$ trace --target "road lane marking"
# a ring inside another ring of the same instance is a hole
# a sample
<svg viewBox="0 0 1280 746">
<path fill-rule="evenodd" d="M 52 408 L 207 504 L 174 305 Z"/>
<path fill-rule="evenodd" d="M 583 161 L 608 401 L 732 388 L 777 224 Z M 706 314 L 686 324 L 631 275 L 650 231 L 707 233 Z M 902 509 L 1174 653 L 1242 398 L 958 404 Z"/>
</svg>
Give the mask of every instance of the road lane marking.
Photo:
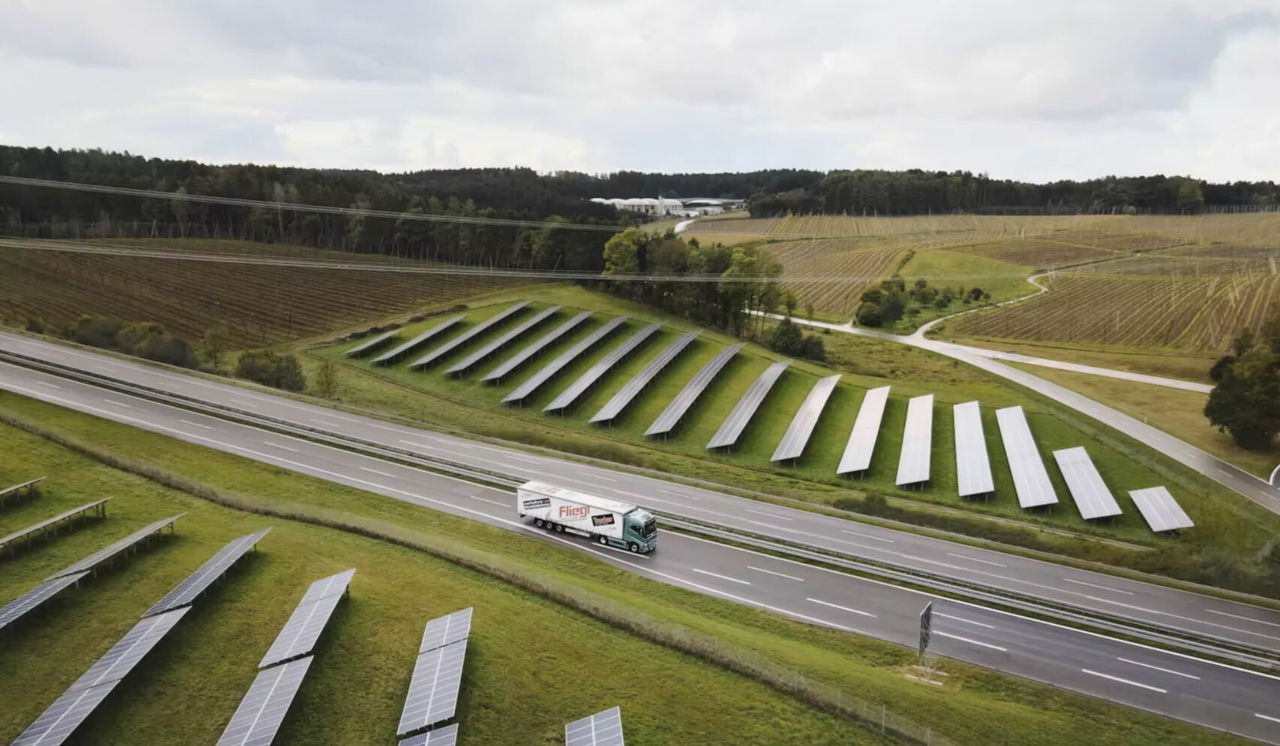
<svg viewBox="0 0 1280 746">
<path fill-rule="evenodd" d="M 690 568 L 693 572 L 745 585 L 751 585 L 750 581 L 747 581 L 731 577 L 695 568 Z"/>
<path fill-rule="evenodd" d="M 981 622 L 940 612 L 934 612 L 934 615 L 937 616 L 986 628 L 991 629 L 995 629 L 994 625 Z"/>
<path fill-rule="evenodd" d="M 1221 615 L 1255 623 L 1267 625 L 1275 627 L 1280 627 L 1280 623 L 1276 623 L 1244 616 L 1211 609 L 1205 609 L 1207 612 Z"/>
<path fill-rule="evenodd" d="M 361 470 L 367 472 L 381 476 L 394 479 L 397 478 L 395 475 L 385 472 L 370 468 L 371 467 L 360 466 Z"/>
<path fill-rule="evenodd" d="M 102 400 L 106 403 L 125 408 L 129 409 L 132 408 L 132 405 L 114 400 L 105 398 Z"/>
<path fill-rule="evenodd" d="M 298 452 L 298 449 L 288 446 L 276 443 L 269 441 L 264 441 L 264 444 L 272 447 L 291 452 L 296 453 Z"/>
<path fill-rule="evenodd" d="M 617 479 L 601 474 L 593 472 L 588 472 L 588 477 L 601 479 L 607 482 L 616 483 Z"/>
<path fill-rule="evenodd" d="M 1006 648 L 996 645 L 984 642 L 942 631 L 934 630 L 932 634 L 996 650 L 1002 652 L 1008 652 Z"/>
<path fill-rule="evenodd" d="M 1255 717 L 1273 722 L 1280 723 L 1280 717 L 1275 717 L 1266 715 L 1259 713 L 1255 713 Z"/>
<path fill-rule="evenodd" d="M 1117 660 L 1139 666 L 1195 680 L 1200 680 L 1201 677 L 1161 667 L 1117 656 Z"/>
<path fill-rule="evenodd" d="M 806 598 L 806 600 L 816 604 L 822 605 L 851 613 L 873 618 L 877 615 L 863 611 L 839 605 L 818 599 L 812 598 Z"/>
<path fill-rule="evenodd" d="M 1062 578 L 1063 581 L 1071 583 L 1114 592 L 1132 596 L 1134 593 L 1129 591 L 1113 588 L 1084 581 L 1077 580 L 1070 578 Z"/>
<path fill-rule="evenodd" d="M 179 422 L 195 427 L 201 428 L 207 430 L 212 430 L 215 428 L 210 425 L 179 418 Z"/>
<path fill-rule="evenodd" d="M 792 518 L 782 516 L 772 513 L 748 508 L 744 508 L 744 511 L 784 521 L 792 521 Z"/>
<path fill-rule="evenodd" d="M 955 553 L 947 552 L 948 556 L 970 561 L 991 565 L 1003 568 L 1007 568 L 1007 565 L 997 562 L 967 556 Z"/>
<path fill-rule="evenodd" d="M 754 571 L 776 576 L 799 582 L 807 582 L 802 578 L 777 572 L 753 566 L 748 565 L 747 568 Z"/>
<path fill-rule="evenodd" d="M 57 389 L 61 389 L 62 387 L 56 384 L 46 382 L 42 381 L 33 381 L 38 385 L 44 386 L 50 388 Z"/>
<path fill-rule="evenodd" d="M 1087 669 L 1081 669 L 1082 672 L 1088 674 L 1110 680 L 1145 689 L 1154 691 L 1159 693 L 1166 694 L 1167 690 L 1153 686 L 1098 672 Z"/>
<path fill-rule="evenodd" d="M 1184 620 L 1250 635 L 1280 641 L 1280 637 L 1208 621 L 1176 614 L 1123 603 L 1109 599 L 1091 596 L 1083 596 L 1087 599 L 1119 606 L 1168 617 Z"/>
<path fill-rule="evenodd" d="M 472 495 L 470 498 L 505 508 L 511 507 L 512 506 L 508 503 L 488 498 Z"/>
<path fill-rule="evenodd" d="M 842 533 L 858 536 L 862 538 L 870 539 L 892 544 L 897 542 L 895 540 L 850 530 L 842 529 Z"/>
</svg>

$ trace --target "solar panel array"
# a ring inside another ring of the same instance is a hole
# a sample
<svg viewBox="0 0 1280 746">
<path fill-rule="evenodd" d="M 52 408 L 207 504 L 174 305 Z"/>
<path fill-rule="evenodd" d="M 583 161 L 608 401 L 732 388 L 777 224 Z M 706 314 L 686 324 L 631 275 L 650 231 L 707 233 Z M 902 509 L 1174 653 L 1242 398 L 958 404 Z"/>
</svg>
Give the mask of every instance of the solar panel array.
<svg viewBox="0 0 1280 746">
<path fill-rule="evenodd" d="M 930 479 L 933 410 L 934 396 L 930 394 L 909 399 L 901 452 L 895 484 L 901 486 L 924 483 Z"/>
<path fill-rule="evenodd" d="M 266 529 L 233 540 L 199 568 L 182 581 L 177 586 L 146 612 L 143 616 L 150 616 L 191 604 L 203 592 L 219 578 L 262 538 L 271 529 Z"/>
<path fill-rule="evenodd" d="M 1021 406 L 996 410 L 997 421 L 1020 507 L 1024 509 L 1056 504 L 1058 499 L 1036 445 Z"/>
<path fill-rule="evenodd" d="M 401 344 L 373 359 L 372 363 L 376 365 L 385 365 L 390 364 L 432 338 L 440 334 L 460 322 L 467 314 L 461 314 L 449 318 L 428 329 L 411 339 Z"/>
<path fill-rule="evenodd" d="M 347 351 L 345 356 L 352 357 L 359 357 L 370 352 L 386 343 L 397 335 L 401 331 L 397 328 L 376 335 L 366 340 Z"/>
<path fill-rule="evenodd" d="M 449 368 L 445 372 L 447 376 L 460 375 L 501 349 L 511 342 L 544 322 L 560 311 L 561 306 L 552 306 L 545 309 L 481 348 Z"/>
<path fill-rule="evenodd" d="M 589 311 L 583 311 L 548 332 L 522 349 L 515 355 L 502 363 L 479 379 L 484 382 L 490 382 L 499 380 L 515 370 L 544 349 L 583 323 L 593 314 Z"/>
<path fill-rule="evenodd" d="M 542 410 L 545 412 L 556 412 L 568 408 L 610 370 L 629 355 L 645 341 L 660 330 L 661 324 L 654 323 L 646 326 L 637 331 L 630 337 L 606 354 L 564 390 L 549 404 Z"/>
<path fill-rule="evenodd" d="M 796 459 L 802 455 L 814 428 L 833 391 L 840 378 L 839 374 L 822 378 L 816 382 L 795 414 L 771 458 L 775 462 Z"/>
<path fill-rule="evenodd" d="M 1194 527 L 1194 523 L 1164 486 L 1129 491 L 1130 496 L 1153 532 L 1160 532 Z"/>
<path fill-rule="evenodd" d="M 1089 520 L 1120 515 L 1121 509 L 1105 484 L 1092 461 L 1083 447 L 1076 447 L 1052 452 L 1079 511 L 1084 519 Z"/>
<path fill-rule="evenodd" d="M 724 349 L 714 358 L 700 369 L 672 400 L 644 434 L 648 436 L 667 434 L 674 429 L 681 419 L 728 362 L 740 352 L 744 345 L 740 343 Z"/>
<path fill-rule="evenodd" d="M 628 381 L 589 421 L 593 423 L 610 421 L 617 417 L 645 387 L 699 335 L 700 331 L 696 330 L 681 335 L 660 353 L 647 363 L 645 367 Z"/>
<path fill-rule="evenodd" d="M 4 549 L 45 529 L 79 514 L 85 513 L 101 507 L 111 498 L 105 498 L 76 507 L 0 538 L 0 549 Z"/>
<path fill-rule="evenodd" d="M 90 570 L 118 555 L 166 527 L 170 525 L 186 514 L 184 513 L 166 518 L 151 524 L 133 533 L 73 564 L 52 576 L 54 578 Z"/>
<path fill-rule="evenodd" d="M 979 403 L 976 400 L 954 405 L 953 410 L 955 449 L 957 472 L 958 494 L 963 497 L 993 493 L 994 483 L 987 450 Z"/>
<path fill-rule="evenodd" d="M 88 571 L 81 572 L 60 576 L 44 582 L 34 588 L 30 591 L 0 607 L 0 630 L 19 619 L 43 603 L 88 575 Z"/>
<path fill-rule="evenodd" d="M 54 746 L 65 741 L 105 698 L 111 691 L 173 627 L 189 609 L 184 608 L 142 619 L 96 662 L 56 700 L 13 742 L 14 746 Z"/>
<path fill-rule="evenodd" d="M 273 742 L 304 679 L 314 658 L 308 656 L 279 665 L 260 670 L 217 742 L 218 746 L 268 746 Z"/>
<path fill-rule="evenodd" d="M 868 390 L 865 394 L 848 441 L 837 470 L 838 475 L 864 472 L 869 469 L 890 390 L 889 385 Z"/>
<path fill-rule="evenodd" d="M 292 660 L 311 653 L 337 605 L 345 594 L 355 570 L 351 569 L 314 582 L 298 605 L 259 664 L 259 668 L 263 668 Z"/>
<path fill-rule="evenodd" d="M 468 608 L 431 620 L 427 623 L 419 650 L 419 654 L 447 645 L 468 639 L 470 630 L 473 611 L 472 606 Z"/>
<path fill-rule="evenodd" d="M 628 320 L 627 316 L 620 316 L 610 320 L 539 370 L 503 399 L 503 403 L 511 403 L 521 401 L 534 393 L 566 366 L 614 332 Z"/>
<path fill-rule="evenodd" d="M 468 640 L 462 640 L 419 654 L 397 732 L 397 736 L 407 736 L 452 718 L 456 711 Z"/>
<path fill-rule="evenodd" d="M 570 723 L 565 726 L 565 746 L 625 746 L 621 720 L 620 708 L 614 707 L 609 709 Z"/>
<path fill-rule="evenodd" d="M 515 314 L 520 312 L 530 304 L 527 300 L 510 306 L 492 317 L 482 322 L 412 362 L 409 367 L 414 368 L 419 368 L 427 366 L 445 356 Z"/>
<path fill-rule="evenodd" d="M 788 359 L 774 363 L 764 370 L 743 395 L 707 445 L 708 449 L 727 447 L 736 444 L 743 431 L 782 373 L 793 361 Z"/>
<path fill-rule="evenodd" d="M 459 727 L 456 723 L 424 733 L 400 740 L 397 746 L 456 746 Z"/>
<path fill-rule="evenodd" d="M 20 492 L 26 489 L 30 488 L 43 481 L 46 477 L 39 477 L 34 479 L 2 489 L 0 489 L 0 500 Z"/>
</svg>

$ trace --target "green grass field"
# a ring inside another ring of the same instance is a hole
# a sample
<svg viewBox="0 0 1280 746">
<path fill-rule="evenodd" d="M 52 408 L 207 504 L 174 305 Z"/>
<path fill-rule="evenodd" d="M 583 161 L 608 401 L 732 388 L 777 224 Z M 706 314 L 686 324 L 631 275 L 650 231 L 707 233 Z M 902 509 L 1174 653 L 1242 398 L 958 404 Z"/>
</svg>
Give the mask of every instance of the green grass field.
<svg viewBox="0 0 1280 746">
<path fill-rule="evenodd" d="M 917 278 L 925 279 L 932 287 L 980 288 L 992 297 L 983 303 L 995 304 L 1036 293 L 1037 289 L 1026 281 L 1031 269 L 980 255 L 942 250 L 929 250 L 915 253 L 899 272 L 909 289 Z M 966 304 L 957 298 L 944 310 L 931 306 L 921 307 L 918 314 L 906 317 L 883 330 L 908 334 L 923 324 L 938 318 L 977 308 L 981 305 Z"/>
</svg>

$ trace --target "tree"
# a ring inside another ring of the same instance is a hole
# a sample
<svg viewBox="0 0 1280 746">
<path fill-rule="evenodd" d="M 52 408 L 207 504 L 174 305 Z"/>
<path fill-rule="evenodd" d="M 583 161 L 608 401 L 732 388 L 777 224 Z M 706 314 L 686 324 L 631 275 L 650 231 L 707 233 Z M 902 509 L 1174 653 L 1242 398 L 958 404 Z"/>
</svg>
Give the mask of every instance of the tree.
<svg viewBox="0 0 1280 746">
<path fill-rule="evenodd" d="M 315 391 L 321 398 L 334 398 L 337 388 L 337 366 L 331 359 L 325 358 L 320 363 L 316 371 L 314 382 Z"/>
<path fill-rule="evenodd" d="M 24 328 L 26 331 L 38 334 L 45 333 L 46 325 L 42 317 L 37 316 L 35 317 L 29 317 L 26 321 Z"/>
<path fill-rule="evenodd" d="M 855 314 L 855 318 L 858 324 L 865 326 L 876 327 L 881 326 L 883 322 L 880 305 L 874 302 L 868 301 L 864 301 L 858 308 Z"/>
<path fill-rule="evenodd" d="M 1252 450 L 1264 450 L 1270 448 L 1280 428 L 1280 357 L 1265 344 L 1254 344 L 1226 365 L 1215 367 L 1219 380 L 1211 392 L 1203 413 L 1219 431 L 1228 432 L 1239 446 Z"/>
<path fill-rule="evenodd" d="M 298 392 L 303 391 L 307 385 L 300 365 L 294 355 L 282 355 L 270 350 L 251 350 L 241 354 L 237 364 L 235 376 L 277 388 Z"/>
<path fill-rule="evenodd" d="M 221 368 L 225 353 L 230 347 L 230 339 L 229 332 L 226 326 L 220 324 L 207 330 L 202 340 L 201 353 L 210 366 L 216 371 Z"/>
</svg>

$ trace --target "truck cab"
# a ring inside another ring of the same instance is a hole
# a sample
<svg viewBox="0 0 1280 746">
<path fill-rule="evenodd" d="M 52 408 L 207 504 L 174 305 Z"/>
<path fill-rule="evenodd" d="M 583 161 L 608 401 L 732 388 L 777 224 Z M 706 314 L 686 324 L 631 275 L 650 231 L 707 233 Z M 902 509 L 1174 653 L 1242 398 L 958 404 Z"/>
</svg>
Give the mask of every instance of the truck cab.
<svg viewBox="0 0 1280 746">
<path fill-rule="evenodd" d="M 639 552 L 644 553 L 652 552 L 656 548 L 657 540 L 657 532 L 656 519 L 652 514 L 645 510 L 637 508 L 624 515 L 624 525 L 623 540 L 631 550 L 631 544 L 635 544 Z"/>
</svg>

